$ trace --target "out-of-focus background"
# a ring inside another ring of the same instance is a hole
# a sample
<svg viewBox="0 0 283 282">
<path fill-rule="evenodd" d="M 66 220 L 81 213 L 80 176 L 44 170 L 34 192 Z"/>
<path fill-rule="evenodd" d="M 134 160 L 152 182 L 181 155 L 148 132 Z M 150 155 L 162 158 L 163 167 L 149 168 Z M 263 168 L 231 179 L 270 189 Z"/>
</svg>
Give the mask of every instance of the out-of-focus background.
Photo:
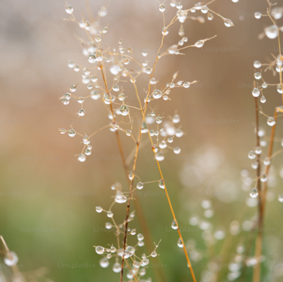
<svg viewBox="0 0 283 282">
<path fill-rule="evenodd" d="M 81 80 L 80 75 L 66 66 L 69 60 L 88 65 L 80 44 L 74 35 L 85 37 L 84 32 L 74 23 L 62 20 L 67 17 L 64 1 L 1 0 L 0 7 L 0 79 L 1 86 L 0 123 L 1 127 L 0 146 L 1 163 L 0 178 L 0 231 L 10 248 L 16 252 L 19 258 L 19 267 L 22 272 L 32 271 L 42 267 L 48 269 L 48 277 L 53 281 L 114 281 L 119 275 L 99 267 L 99 258 L 92 245 L 105 245 L 115 241 L 114 235 L 103 228 L 107 218 L 105 214 L 96 214 L 95 207 L 99 205 L 107 209 L 111 203 L 113 194 L 109 186 L 118 181 L 128 190 L 114 134 L 107 130 L 100 132 L 92 142 L 92 154 L 85 163 L 79 163 L 75 157 L 82 149 L 81 139 L 59 134 L 58 128 L 69 129 L 71 124 L 78 132 L 90 134 L 109 122 L 104 107 L 91 101 L 85 107 L 87 114 L 84 118 L 77 118 L 78 104 L 74 102 L 65 108 L 58 98 L 68 91 L 69 87 Z M 185 135 L 175 143 L 182 148 L 182 153 L 176 157 L 170 151 L 162 165 L 169 192 L 186 241 L 189 246 L 196 244 L 195 251 L 191 252 L 197 277 L 208 267 L 205 263 L 207 256 L 217 257 L 225 238 L 215 244 L 215 253 L 211 255 L 203 242 L 201 230 L 188 223 L 193 217 L 203 213 L 201 202 L 208 200 L 213 204 L 214 216 L 209 222 L 218 230 L 226 230 L 245 206 L 245 212 L 241 219 L 241 224 L 255 215 L 254 202 L 246 204 L 249 189 L 241 183 L 241 171 L 248 168 L 251 177 L 255 178 L 247 154 L 255 145 L 254 127 L 255 121 L 254 100 L 251 95 L 253 79 L 253 62 L 257 59 L 263 61 L 277 51 L 275 42 L 270 40 L 258 40 L 258 36 L 268 23 L 267 19 L 255 20 L 254 11 L 266 12 L 266 1 L 251 0 L 234 3 L 229 0 L 218 0 L 209 7 L 233 21 L 236 27 L 227 28 L 219 18 L 201 23 L 195 20 L 187 19 L 184 25 L 189 44 L 194 44 L 197 40 L 217 35 L 215 39 L 207 42 L 202 49 L 192 48 L 185 50 L 185 56 L 165 56 L 156 70 L 156 78 L 163 85 L 170 81 L 174 72 L 179 71 L 179 80 L 200 82 L 187 89 L 175 90 L 170 94 L 171 100 L 154 104 L 156 113 L 168 117 L 177 112 L 181 117 L 181 125 Z M 149 0 L 137 1 L 124 0 L 114 1 L 90 0 L 90 8 L 95 16 L 102 5 L 108 4 L 108 15 L 101 21 L 109 30 L 103 44 L 104 48 L 118 46 L 118 40 L 123 38 L 123 47 L 131 46 L 136 59 L 142 60 L 141 50 L 147 49 L 149 64 L 153 64 L 161 38 L 162 16 L 156 1 Z M 170 229 L 172 218 L 165 195 L 156 184 L 147 185 L 139 196 L 154 242 L 161 240 L 158 265 L 149 267 L 149 274 L 153 274 L 155 266 L 165 272 L 168 281 L 187 281 L 188 272 L 182 250 L 177 248 L 177 233 Z M 268 207 L 266 240 L 274 243 L 264 249 L 281 251 L 275 241 L 281 236 L 280 215 L 282 208 L 276 198 L 279 181 L 268 199 L 273 202 Z M 149 144 L 145 142 L 138 159 L 137 173 L 144 182 L 159 179 L 158 171 Z M 280 97 L 275 90 L 270 90 L 264 110 L 268 115 L 272 115 L 274 106 L 280 104 Z M 165 49 L 181 40 L 178 34 L 179 23 L 165 37 Z M 87 14 L 84 1 L 70 0 L 77 18 Z M 166 1 L 165 18 L 167 22 L 172 18 L 176 10 Z M 124 149 L 127 155 L 131 153 L 134 144 L 123 136 Z M 133 90 L 130 86 L 126 93 L 130 100 L 136 102 Z M 187 0 L 182 3 L 189 8 L 198 1 Z M 121 222 L 125 211 L 123 207 L 116 213 Z M 83 97 L 88 93 L 86 89 L 78 87 L 78 91 Z M 145 76 L 139 85 L 141 90 L 146 89 Z M 273 260 L 280 263 L 280 256 L 275 253 Z M 235 245 L 231 244 L 231 253 L 235 252 Z M 137 228 L 141 233 L 140 225 L 135 221 Z M 266 126 L 266 119 L 262 118 L 262 123 Z M 7 271 L 1 262 L 2 271 Z"/>
</svg>

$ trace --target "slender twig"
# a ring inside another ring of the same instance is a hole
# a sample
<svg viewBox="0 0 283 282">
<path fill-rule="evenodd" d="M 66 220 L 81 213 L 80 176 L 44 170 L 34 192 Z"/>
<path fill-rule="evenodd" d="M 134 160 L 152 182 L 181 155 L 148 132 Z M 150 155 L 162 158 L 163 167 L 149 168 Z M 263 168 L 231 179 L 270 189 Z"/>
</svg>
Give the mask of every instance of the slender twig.
<svg viewBox="0 0 283 282">
<path fill-rule="evenodd" d="M 262 252 L 262 236 L 264 221 L 264 212 L 265 208 L 266 196 L 268 185 L 268 180 L 263 185 L 263 190 L 259 192 L 259 207 L 258 230 L 255 249 L 256 263 L 253 273 L 253 282 L 260 282 L 260 274 L 261 268 L 260 259 Z M 268 178 L 270 168 L 274 142 L 275 133 L 277 118 L 277 109 L 275 109 L 274 117 L 275 123 L 272 128 L 270 140 L 268 153 L 268 157 L 270 162 L 265 168 L 265 173 Z M 271 15 L 271 8 L 272 6 L 271 1 L 267 0 L 268 5 L 267 14 L 270 19 L 274 25 L 277 25 Z M 279 28 L 277 32 L 278 42 L 278 48 L 281 61 L 281 46 L 280 33 Z M 280 84 L 283 91 L 281 65 L 279 68 L 279 76 Z M 260 183 L 260 181 L 257 182 Z M 282 100 L 283 102 L 283 97 Z"/>
<path fill-rule="evenodd" d="M 257 180 L 258 202 L 258 224 L 257 229 L 256 246 L 255 257 L 257 262 L 254 268 L 253 282 L 261 281 L 260 280 L 260 259 L 262 248 L 262 241 L 263 223 L 262 194 L 260 177 L 261 175 L 261 161 L 260 163 L 261 158 L 261 154 L 257 154 L 257 169 L 256 176 L 258 180 Z M 258 133 L 259 131 L 259 113 L 258 100 L 256 96 L 255 98 L 255 102 L 256 122 L 256 146 L 259 147 L 260 145 L 260 138 Z M 254 83 L 254 88 L 255 86 L 255 81 Z"/>
<path fill-rule="evenodd" d="M 10 251 L 7 244 L 6 243 L 3 237 L 3 236 L 0 235 L 0 240 L 2 243 L 4 247 L 4 253 L 6 254 L 10 252 Z M 15 275 L 19 273 L 19 270 L 17 265 L 15 264 L 16 265 L 12 265 L 11 268 L 14 274 Z"/>
</svg>

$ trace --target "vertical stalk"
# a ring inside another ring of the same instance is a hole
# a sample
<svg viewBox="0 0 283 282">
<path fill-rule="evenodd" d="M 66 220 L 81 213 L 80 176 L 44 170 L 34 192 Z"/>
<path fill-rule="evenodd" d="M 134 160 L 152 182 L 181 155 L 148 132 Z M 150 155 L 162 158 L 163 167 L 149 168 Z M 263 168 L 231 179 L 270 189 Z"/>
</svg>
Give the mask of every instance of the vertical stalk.
<svg viewBox="0 0 283 282">
<path fill-rule="evenodd" d="M 259 214 L 258 231 L 256 241 L 256 252 L 255 254 L 257 262 L 253 272 L 253 282 L 259 282 L 260 280 L 260 260 L 259 262 L 262 252 L 262 235 L 264 223 L 264 214 L 266 202 L 266 195 L 268 187 L 268 181 L 266 181 L 263 185 L 263 189 L 261 195 L 261 202 L 259 210 Z M 273 149 L 274 139 L 275 135 L 276 123 L 275 124 L 272 128 L 272 130 L 270 140 L 268 153 L 268 157 L 270 160 L 270 164 L 265 167 L 265 173 L 268 177 L 271 164 L 271 160 Z M 275 109 L 274 118 L 275 122 L 277 122 L 277 109 Z"/>
<path fill-rule="evenodd" d="M 257 282 L 260 281 L 260 271 L 261 269 L 260 258 L 262 250 L 262 241 L 263 223 L 263 219 L 262 198 L 262 194 L 260 177 L 261 175 L 261 154 L 257 154 L 257 168 L 256 177 L 257 181 L 258 201 L 258 221 L 257 230 L 255 258 L 256 258 L 256 264 L 254 268 L 253 278 L 253 282 Z M 258 100 L 256 96 L 255 98 L 255 102 L 256 122 L 256 146 L 260 148 L 260 138 L 258 133 L 259 131 L 259 113 Z M 255 86 L 255 81 L 254 83 L 254 88 Z"/>
</svg>

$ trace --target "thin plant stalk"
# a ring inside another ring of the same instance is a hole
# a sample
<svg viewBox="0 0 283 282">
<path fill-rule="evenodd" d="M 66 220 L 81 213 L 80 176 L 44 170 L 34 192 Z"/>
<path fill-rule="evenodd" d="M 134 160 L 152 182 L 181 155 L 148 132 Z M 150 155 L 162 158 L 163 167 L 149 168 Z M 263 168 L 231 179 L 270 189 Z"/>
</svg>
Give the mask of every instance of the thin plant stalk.
<svg viewBox="0 0 283 282">
<path fill-rule="evenodd" d="M 124 281 L 123 280 L 124 261 L 124 257 L 126 246 L 127 237 L 128 221 L 129 216 L 131 199 L 132 195 L 133 184 L 135 173 L 136 167 L 139 148 L 141 137 L 142 125 L 139 132 L 134 161 L 132 173 L 133 173 L 133 178 L 131 182 L 130 189 L 129 198 L 127 206 L 126 216 L 125 223 L 125 230 L 123 248 L 124 250 L 122 258 L 121 269 L 120 282 Z M 166 187 L 163 175 L 161 169 L 160 164 L 158 160 L 156 160 L 159 172 L 162 180 L 164 184 L 164 188 L 169 206 L 173 217 L 173 219 L 176 223 L 178 227 L 177 229 L 178 233 L 183 245 L 183 249 L 186 257 L 188 267 L 190 268 L 191 275 L 194 282 L 196 282 L 196 278 L 186 249 L 182 235 L 178 225 L 174 210 Z M 142 114 L 142 124 L 145 122 L 145 117 L 147 109 L 148 103 L 148 98 L 151 89 L 151 85 L 149 84 L 147 95 L 145 101 L 145 105 L 143 110 L 142 107 L 137 88 L 135 84 L 134 85 L 136 93 L 140 106 Z M 158 56 L 153 66 L 153 70 L 151 76 L 152 78 L 154 73 L 156 65 L 158 61 Z M 164 34 L 162 37 L 161 44 L 158 50 L 158 54 L 163 46 L 164 38 Z M 171 25 L 176 21 L 176 17 L 174 17 L 169 25 Z M 153 142 L 151 137 L 149 133 L 149 137 L 151 142 L 151 146 L 153 146 Z M 154 154 L 156 155 L 155 151 L 153 150 Z"/>
<path fill-rule="evenodd" d="M 150 250 L 150 246 L 154 245 L 153 244 L 152 238 L 150 234 L 149 229 L 146 222 L 145 216 L 142 209 L 141 204 L 138 197 L 136 197 L 135 206 L 135 208 L 137 212 L 138 220 L 140 224 L 145 235 L 147 248 Z M 121 158 L 126 178 L 128 180 L 129 184 L 130 185 L 131 185 L 130 181 L 128 177 L 128 168 L 121 141 L 119 133 L 118 129 L 117 131 L 116 129 L 115 134 Z M 109 91 L 106 79 L 106 76 L 104 72 L 104 67 L 100 62 L 100 67 L 101 73 L 105 88 L 107 94 L 109 95 L 110 91 Z M 163 281 L 165 281 L 165 276 L 162 270 L 155 268 L 156 276 Z M 110 109 L 112 117 L 112 122 L 115 123 L 115 117 L 113 107 L 111 102 L 110 104 Z"/>
<path fill-rule="evenodd" d="M 257 262 L 254 268 L 253 282 L 261 281 L 260 280 L 260 260 L 262 249 L 262 243 L 263 221 L 263 210 L 261 183 L 260 179 L 261 173 L 261 164 L 260 166 L 261 155 L 257 153 L 257 168 L 256 177 L 257 181 L 258 201 L 258 224 L 257 229 L 256 246 L 255 257 Z M 258 100 L 256 96 L 255 101 L 256 123 L 256 146 L 258 147 L 260 146 L 259 127 L 259 113 Z M 273 139 L 272 141 L 271 145 L 273 143 Z M 254 85 L 255 87 L 255 82 Z"/>
</svg>

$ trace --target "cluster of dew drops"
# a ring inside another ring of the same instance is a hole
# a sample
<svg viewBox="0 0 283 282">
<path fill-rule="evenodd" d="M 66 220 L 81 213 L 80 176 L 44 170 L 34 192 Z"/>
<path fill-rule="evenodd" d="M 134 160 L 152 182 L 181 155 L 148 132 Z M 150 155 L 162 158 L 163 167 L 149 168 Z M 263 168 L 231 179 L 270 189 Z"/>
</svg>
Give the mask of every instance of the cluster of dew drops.
<svg viewBox="0 0 283 282">
<path fill-rule="evenodd" d="M 114 214 L 112 210 L 114 204 L 124 204 L 127 200 L 127 196 L 121 191 L 122 187 L 120 183 L 116 183 L 111 186 L 112 190 L 116 191 L 115 197 L 113 202 L 108 210 L 104 210 L 101 206 L 96 206 L 96 212 L 100 214 L 105 212 L 106 216 L 113 222 L 105 222 L 105 229 L 113 231 L 113 232 L 117 238 L 117 244 L 116 248 L 113 244 L 107 247 L 99 246 L 101 245 L 94 246 L 97 254 L 102 256 L 99 263 L 102 268 L 106 268 L 110 265 L 110 261 L 113 257 L 115 261 L 112 266 L 113 273 L 119 273 L 121 270 L 121 265 L 120 261 L 124 255 L 125 260 L 129 259 L 129 263 L 127 262 L 126 268 L 129 264 L 130 269 L 128 269 L 127 276 L 128 279 L 133 279 L 134 275 L 138 281 L 150 282 L 152 280 L 150 278 L 143 280 L 138 280 L 146 274 L 146 268 L 149 264 L 149 259 L 154 258 L 158 256 L 157 250 L 159 243 L 155 245 L 155 247 L 149 256 L 143 253 L 140 258 L 137 254 L 138 247 L 144 247 L 144 235 L 141 233 L 137 233 L 136 228 L 128 228 L 127 233 L 131 236 L 127 239 L 132 241 L 131 237 L 135 237 L 137 240 L 135 245 L 126 245 L 125 252 L 123 246 L 123 237 L 121 241 L 119 235 L 124 235 L 125 226 L 125 222 L 117 224 L 114 218 Z M 128 222 L 134 220 L 135 214 L 133 210 L 129 215 Z"/>
<path fill-rule="evenodd" d="M 90 95 L 85 97 L 79 96 L 75 96 L 74 92 L 76 92 L 78 84 L 72 85 L 69 92 L 65 94 L 60 98 L 62 103 L 68 106 L 72 97 L 82 106 L 77 113 L 78 117 L 83 117 L 86 113 L 83 107 L 84 102 L 88 98 L 95 100 L 103 99 L 103 102 L 107 105 L 113 103 L 117 100 L 122 103 L 114 112 L 117 115 L 124 117 L 128 116 L 130 120 L 130 111 L 129 106 L 125 104 L 126 95 L 123 93 L 122 88 L 118 85 L 119 79 L 118 74 L 122 73 L 123 78 L 129 76 L 129 73 L 121 64 L 127 65 L 132 58 L 125 56 L 119 64 L 112 64 L 109 69 L 114 76 L 114 83 L 110 90 L 112 93 L 105 91 L 98 83 L 98 79 L 96 75 L 92 75 L 90 69 L 84 67 L 82 70 L 82 83 L 86 85 L 88 90 L 90 90 Z M 163 122 L 163 118 L 156 115 L 153 110 L 152 113 L 146 116 L 146 122 L 143 123 L 141 131 L 143 133 L 150 131 L 151 137 L 156 137 L 156 143 L 153 147 L 155 152 L 155 156 L 158 161 L 164 160 L 164 149 L 172 149 L 175 154 L 179 154 L 182 150 L 178 147 L 171 147 L 168 144 L 173 142 L 174 137 L 182 137 L 183 135 L 181 128 L 175 128 L 175 125 L 181 120 L 177 113 L 168 121 Z M 164 90 L 156 89 L 145 99 L 145 103 L 162 98 L 166 101 L 170 100 L 169 95 L 172 89 L 180 87 L 187 88 L 198 81 L 188 82 L 180 81 L 176 82 L 174 81 L 177 77 L 178 73 L 176 71 L 171 82 L 166 84 Z M 185 20 L 189 11 L 193 13 L 199 10 L 204 14 L 208 13 L 208 17 L 211 21 L 213 13 L 209 16 L 209 9 L 199 3 L 189 10 L 182 10 L 183 5 L 172 0 L 170 5 L 177 8 L 177 15 L 181 25 L 179 33 L 182 37 L 184 32 L 182 24 Z M 90 139 L 93 135 L 82 135 L 72 128 L 68 130 L 62 128 L 58 130 L 63 134 L 68 133 L 69 137 L 82 136 L 84 146 L 83 150 L 78 156 L 79 162 L 84 162 L 87 157 L 91 155 L 92 146 L 90 144 Z M 87 56 L 90 63 L 100 63 L 103 59 L 107 63 L 111 62 L 94 43 L 86 43 L 82 53 Z M 83 20 L 79 23 L 80 27 L 85 29 L 95 36 L 96 43 L 100 43 L 104 34 L 107 33 L 108 28 L 99 29 L 96 24 L 95 28 L 88 22 Z M 183 45 L 188 39 L 184 36 L 178 44 L 170 47 L 164 54 L 179 54 L 178 47 Z M 112 132 L 119 130 L 124 131 L 127 136 L 133 137 L 131 129 L 124 130 L 117 122 L 113 123 L 111 122 L 109 127 Z M 151 74 L 152 68 L 148 66 L 148 61 L 144 60 L 142 63 L 142 68 L 141 73 Z M 79 72 L 81 67 L 70 60 L 68 66 L 75 71 Z M 208 39 L 204 39 L 196 42 L 193 47 L 201 48 Z M 157 125 L 157 130 L 149 130 L 146 125 L 155 121 Z M 106 8 L 102 7 L 98 14 L 101 18 L 107 14 Z M 123 41 L 119 40 L 119 50 L 121 54 L 125 54 L 125 49 L 121 46 Z M 234 24 L 229 20 L 222 17 L 226 26 L 230 27 Z M 67 13 L 73 16 L 73 9 L 69 4 L 66 9 Z M 154 85 L 159 82 L 153 77 L 150 80 L 150 84 Z M 160 12 L 165 12 L 165 7 L 162 3 L 159 8 Z M 145 58 L 148 54 L 147 50 L 143 50 L 142 54 Z M 162 31 L 163 35 L 167 35 L 169 31 L 167 29 Z M 136 79 L 131 76 L 130 81 L 134 84 Z M 111 112 L 108 116 L 110 120 L 114 120 Z M 116 98 L 115 92 L 120 92 Z M 131 47 L 127 52 L 132 53 Z"/>
<path fill-rule="evenodd" d="M 274 60 L 268 63 L 262 63 L 257 60 L 253 63 L 255 70 L 254 77 L 256 82 L 254 87 L 252 91 L 252 96 L 256 98 L 260 96 L 260 103 L 266 103 L 266 98 L 263 93 L 265 88 L 271 87 L 275 87 L 278 94 L 283 95 L 283 87 L 282 83 L 274 84 L 266 82 L 263 77 L 262 73 L 262 69 L 271 71 L 274 75 L 282 73 L 283 69 L 283 57 L 280 53 Z M 269 39 L 277 39 L 279 31 L 283 32 L 283 26 L 279 27 L 275 22 L 283 17 L 283 7 L 270 7 L 268 14 L 263 14 L 257 11 L 254 15 L 256 19 L 260 19 L 263 17 L 271 17 L 273 24 L 265 28 L 263 33 L 259 37 L 260 39 L 265 36 Z M 256 161 L 257 155 L 262 155 L 262 147 L 266 147 L 267 143 L 263 138 L 260 142 L 260 146 L 255 148 L 248 153 L 248 158 L 255 161 L 251 165 L 253 169 L 258 169 L 258 162 Z M 274 117 L 265 115 L 260 109 L 260 113 L 267 117 L 267 125 L 271 127 L 275 126 L 276 122 Z M 258 195 L 258 191 L 256 187 L 251 189 L 250 196 L 255 199 Z M 268 180 L 268 176 L 263 173 L 257 181 L 265 182 Z M 262 163 L 266 166 L 270 166 L 271 161 L 269 157 L 265 157 Z M 265 130 L 261 127 L 258 132 L 258 137 L 265 137 Z M 281 106 L 275 108 L 277 112 L 283 112 L 283 107 Z M 278 201 L 283 202 L 283 195 L 278 195 Z M 283 148 L 283 138 L 281 141 L 281 145 Z"/>
<path fill-rule="evenodd" d="M 177 10 L 177 15 L 178 19 L 181 24 L 185 22 L 189 11 L 193 14 L 197 12 L 199 10 L 202 14 L 207 15 L 207 19 L 211 21 L 214 17 L 214 15 L 216 15 L 222 18 L 224 22 L 225 26 L 229 27 L 233 26 L 233 22 L 229 19 L 223 17 L 218 14 L 213 12 L 208 6 L 203 4 L 200 2 L 196 3 L 191 9 L 184 10 L 183 8 L 183 4 L 174 0 L 173 0 L 169 3 L 171 7 L 176 7 L 178 11 Z M 159 10 L 164 13 L 165 8 L 164 4 L 160 4 Z M 179 34 L 180 36 L 185 33 L 182 25 L 180 27 Z M 201 48 L 202 47 L 204 42 L 200 41 L 199 42 L 199 46 L 195 46 Z M 201 18 L 199 18 L 200 23 L 205 21 Z M 161 32 L 166 33 L 169 31 L 165 29 Z M 235 3 L 239 2 L 237 1 L 239 0 L 231 0 Z"/>
</svg>

